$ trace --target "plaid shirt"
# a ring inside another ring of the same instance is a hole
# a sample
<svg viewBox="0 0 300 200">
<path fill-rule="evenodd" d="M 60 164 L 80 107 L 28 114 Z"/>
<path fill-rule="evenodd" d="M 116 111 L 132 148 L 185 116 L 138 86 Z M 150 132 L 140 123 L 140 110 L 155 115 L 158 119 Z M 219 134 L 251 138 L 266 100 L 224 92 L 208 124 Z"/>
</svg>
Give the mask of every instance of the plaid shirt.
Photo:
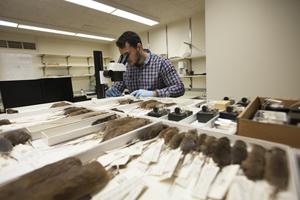
<svg viewBox="0 0 300 200">
<path fill-rule="evenodd" d="M 175 97 L 182 96 L 185 91 L 183 83 L 174 67 L 168 59 L 163 58 L 149 52 L 149 57 L 145 61 L 144 65 L 139 67 L 140 66 L 131 66 L 127 65 L 126 71 L 123 75 L 123 81 L 119 82 L 115 82 L 111 87 L 116 89 L 122 93 L 127 87 L 130 93 L 139 89 L 143 89 L 152 91 L 156 90 L 158 97 Z"/>
</svg>

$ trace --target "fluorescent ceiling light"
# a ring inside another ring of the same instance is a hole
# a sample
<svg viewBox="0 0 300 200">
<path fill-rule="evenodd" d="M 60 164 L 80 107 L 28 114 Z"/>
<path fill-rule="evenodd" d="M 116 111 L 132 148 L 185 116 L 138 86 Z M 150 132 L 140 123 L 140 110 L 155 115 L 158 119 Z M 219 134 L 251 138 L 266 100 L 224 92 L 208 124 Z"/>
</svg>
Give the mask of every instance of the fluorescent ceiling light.
<svg viewBox="0 0 300 200">
<path fill-rule="evenodd" d="M 38 27 L 25 25 L 19 25 L 18 28 L 31 30 L 45 32 L 60 34 L 65 35 L 81 37 L 86 38 L 101 40 L 108 41 L 112 41 L 115 39 L 111 38 L 98 36 L 85 34 L 69 32 L 65 31 L 58 30 L 45 28 Z"/>
<path fill-rule="evenodd" d="M 65 0 L 65 1 L 76 4 L 82 6 L 97 10 L 103 12 L 110 13 L 117 9 L 116 8 L 97 2 L 93 0 Z"/>
<path fill-rule="evenodd" d="M 26 25 L 19 25 L 18 28 L 31 30 L 45 32 L 55 33 L 57 34 L 68 35 L 75 36 L 75 33 L 71 32 L 64 31 L 52 29 L 38 27 Z"/>
<path fill-rule="evenodd" d="M 115 39 L 106 37 L 92 35 L 77 33 L 52 29 L 45 28 L 33 26 L 19 24 L 7 21 L 0 20 L 0 26 L 4 26 L 13 27 L 17 28 L 30 30 L 37 31 L 53 33 L 58 34 L 71 36 L 75 36 L 80 37 L 93 39 L 107 41 L 112 41 Z"/>
<path fill-rule="evenodd" d="M 0 20 L 0 25 L 3 26 L 13 27 L 17 27 L 19 25 L 16 23 L 6 21 Z"/>
<path fill-rule="evenodd" d="M 93 0 L 65 0 L 65 1 L 76 4 L 82 6 L 97 10 L 103 12 L 104 12 L 117 16 L 124 18 L 141 23 L 151 26 L 158 24 L 158 22 L 129 12 L 122 10 L 116 8 Z"/>
<path fill-rule="evenodd" d="M 111 13 L 111 14 L 124 18 L 134 21 L 145 24 L 151 26 L 158 24 L 158 22 L 141 16 L 125 11 L 118 9 Z"/>
<path fill-rule="evenodd" d="M 76 36 L 86 38 L 95 39 L 99 40 L 112 41 L 115 39 L 111 38 L 105 37 L 90 35 L 86 34 L 76 33 Z"/>
</svg>

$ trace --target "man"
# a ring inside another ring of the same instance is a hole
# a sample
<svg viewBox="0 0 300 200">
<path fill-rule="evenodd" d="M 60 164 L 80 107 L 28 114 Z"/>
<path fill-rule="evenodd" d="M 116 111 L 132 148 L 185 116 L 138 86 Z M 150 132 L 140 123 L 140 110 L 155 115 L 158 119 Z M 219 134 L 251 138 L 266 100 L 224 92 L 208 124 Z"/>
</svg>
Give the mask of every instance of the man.
<svg viewBox="0 0 300 200">
<path fill-rule="evenodd" d="M 122 34 L 117 41 L 116 44 L 120 52 L 123 56 L 127 54 L 128 58 L 128 64 L 126 68 L 126 71 L 123 76 L 123 81 L 114 83 L 111 88 L 106 91 L 106 96 L 110 97 L 121 96 L 121 95 L 126 87 L 132 95 L 136 97 L 178 97 L 183 95 L 185 91 L 184 86 L 177 72 L 169 60 L 158 56 L 150 52 L 143 49 L 142 43 L 140 38 L 135 32 L 127 31 Z"/>
</svg>

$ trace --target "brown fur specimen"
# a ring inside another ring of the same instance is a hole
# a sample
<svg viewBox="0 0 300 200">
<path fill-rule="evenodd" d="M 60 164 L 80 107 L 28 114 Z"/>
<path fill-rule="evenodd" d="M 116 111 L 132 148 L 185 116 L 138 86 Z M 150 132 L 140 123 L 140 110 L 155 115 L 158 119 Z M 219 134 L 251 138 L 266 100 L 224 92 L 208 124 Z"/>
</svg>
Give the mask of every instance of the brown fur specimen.
<svg viewBox="0 0 300 200">
<path fill-rule="evenodd" d="M 44 180 L 44 181 L 34 185 L 25 192 L 23 193 L 18 192 L 13 195 L 8 199 L 38 200 L 66 200 L 64 199 L 73 200 L 77 200 L 90 194 L 97 192 L 105 186 L 109 182 L 109 177 L 107 173 L 101 164 L 95 161 L 91 163 L 83 166 L 73 166 L 68 170 L 58 175 Z"/>
<path fill-rule="evenodd" d="M 0 153 L 7 154 L 8 154 L 12 151 L 13 147 L 13 146 L 9 140 L 3 137 L 0 137 Z"/>
<path fill-rule="evenodd" d="M 139 104 L 140 108 L 145 109 L 152 109 L 156 107 L 167 107 L 172 106 L 177 104 L 175 103 L 163 103 L 156 100 L 147 100 L 149 101 L 144 101 Z"/>
<path fill-rule="evenodd" d="M 1 120 L 0 121 L 0 126 L 4 125 L 8 125 L 12 123 L 7 119 L 3 119 Z"/>
<path fill-rule="evenodd" d="M 70 103 L 64 102 L 60 102 L 52 104 L 50 108 L 54 108 L 66 106 L 71 105 Z"/>
<path fill-rule="evenodd" d="M 119 100 L 118 103 L 121 105 L 131 104 L 133 101 L 132 99 L 121 99 L 123 100 Z"/>
<path fill-rule="evenodd" d="M 263 179 L 264 175 L 265 163 L 265 156 L 266 152 L 265 148 L 259 145 L 253 145 L 252 148 L 252 150 L 248 155 L 247 159 L 243 161 L 241 167 L 243 170 L 248 179 L 253 180 L 258 180 Z"/>
<path fill-rule="evenodd" d="M 150 123 L 150 120 L 148 119 L 139 118 L 127 117 L 109 121 L 105 126 L 104 130 L 103 141 L 109 140 L 110 139 L 121 135 L 128 132 L 146 125 Z"/>
<path fill-rule="evenodd" d="M 242 162 L 243 161 L 247 158 L 248 153 L 247 148 L 247 146 L 245 142 L 240 140 L 237 140 L 233 146 L 232 148 L 231 157 L 231 163 L 234 164 L 239 164 L 239 166 Z"/>
<path fill-rule="evenodd" d="M 19 130 L 14 130 L 3 133 L 3 137 L 10 141 L 13 146 L 15 146 L 19 144 L 25 144 L 26 142 L 31 140 L 31 137 L 28 131 L 24 129 L 17 129 Z"/>
<path fill-rule="evenodd" d="M 142 100 L 137 100 L 127 99 L 123 99 L 125 100 L 120 100 L 117 102 L 121 105 L 131 104 L 135 103 L 142 102 Z"/>
<path fill-rule="evenodd" d="M 190 152 L 191 151 L 196 150 L 198 143 L 198 138 L 197 131 L 195 130 L 189 130 L 185 135 L 180 144 L 180 148 L 183 152 L 185 154 Z"/>
<path fill-rule="evenodd" d="M 179 134 L 175 134 L 171 139 L 169 142 L 169 145 L 171 149 L 177 149 L 180 145 L 186 133 L 177 133 Z"/>
<path fill-rule="evenodd" d="M 161 104 L 156 100 L 147 100 L 149 101 L 144 101 L 140 103 L 139 104 L 140 108 L 145 109 L 152 109 L 158 105 Z"/>
<path fill-rule="evenodd" d="M 223 167 L 230 164 L 231 162 L 231 148 L 229 139 L 226 137 L 221 137 L 223 138 L 219 138 L 216 142 L 215 149 L 214 147 L 213 155 L 212 157 L 215 163 L 217 163 L 219 167 Z"/>
<path fill-rule="evenodd" d="M 19 111 L 11 108 L 7 108 L 9 109 L 6 109 L 6 113 L 9 114 L 19 113 Z"/>
<path fill-rule="evenodd" d="M 123 113 L 125 112 L 117 108 L 113 108 L 110 110 Z"/>
<path fill-rule="evenodd" d="M 71 113 L 82 109 L 81 107 L 67 107 L 69 108 L 65 108 L 64 111 L 64 115 L 67 115 Z"/>
<path fill-rule="evenodd" d="M 113 114 L 115 115 L 108 116 L 103 118 L 101 118 L 95 121 L 91 124 L 92 126 L 103 123 L 108 121 L 113 120 L 117 118 L 117 115 Z"/>
<path fill-rule="evenodd" d="M 166 125 L 160 124 L 158 125 L 153 127 L 153 126 L 143 130 L 143 132 L 138 135 L 138 138 L 143 141 L 151 139 L 157 137 L 161 131 L 162 131 L 169 127 Z"/>
<path fill-rule="evenodd" d="M 214 151 L 215 144 L 216 142 L 216 138 L 213 136 L 207 136 L 205 139 L 204 143 L 200 146 L 200 150 L 204 155 L 209 156 L 211 157 Z"/>
<path fill-rule="evenodd" d="M 16 191 L 22 195 L 22 193 L 26 193 L 32 187 L 36 185 L 41 183 L 50 178 L 58 175 L 62 173 L 64 173 L 72 167 L 75 166 L 81 166 L 81 162 L 78 158 L 71 157 L 45 166 L 41 168 L 29 173 L 24 175 L 13 181 L 1 187 L 0 188 L 0 199 L 11 199 L 6 197 L 11 197 L 15 195 Z"/>
<path fill-rule="evenodd" d="M 85 108 L 82 108 L 82 109 L 69 113 L 68 116 L 75 116 L 83 114 L 90 112 L 92 111 Z"/>
<path fill-rule="evenodd" d="M 176 127 L 170 127 L 166 129 L 165 129 L 159 133 L 159 137 L 163 138 L 165 142 L 165 144 L 168 144 L 171 139 L 174 135 L 179 133 L 179 129 Z"/>
<path fill-rule="evenodd" d="M 287 160 L 286 153 L 285 151 L 279 148 L 274 147 L 269 151 L 266 154 L 265 178 L 269 183 L 275 187 L 276 187 L 276 190 L 283 190 L 287 189 L 289 178 L 289 172 Z"/>
<path fill-rule="evenodd" d="M 206 134 L 200 134 L 198 137 L 198 143 L 196 149 L 196 151 L 200 152 L 201 150 L 201 145 L 203 145 L 207 136 Z"/>
<path fill-rule="evenodd" d="M 89 117 L 99 116 L 105 114 L 107 114 L 107 112 L 92 112 L 82 117 L 82 119 L 91 118 Z"/>
</svg>

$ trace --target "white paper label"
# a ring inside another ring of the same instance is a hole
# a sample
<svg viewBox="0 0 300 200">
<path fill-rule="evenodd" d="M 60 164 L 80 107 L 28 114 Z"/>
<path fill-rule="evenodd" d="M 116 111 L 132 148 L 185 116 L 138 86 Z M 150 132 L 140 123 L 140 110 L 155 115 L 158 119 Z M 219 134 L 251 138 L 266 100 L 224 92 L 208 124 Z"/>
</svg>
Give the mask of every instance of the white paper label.
<svg viewBox="0 0 300 200">
<path fill-rule="evenodd" d="M 196 184 L 193 191 L 192 195 L 198 198 L 202 199 L 206 199 L 207 197 L 208 192 L 211 185 L 211 184 L 215 178 L 220 169 L 219 167 L 212 163 L 208 163 L 210 164 L 205 164 L 201 172 L 199 179 Z"/>
<path fill-rule="evenodd" d="M 161 150 L 164 143 L 165 142 L 161 139 L 150 145 L 146 151 L 142 154 L 139 160 L 144 163 L 146 164 L 150 164 L 152 162 L 156 162 L 158 161 Z"/>
<path fill-rule="evenodd" d="M 212 185 L 208 195 L 209 198 L 216 199 L 223 199 L 230 185 L 238 172 L 240 166 L 238 165 L 231 165 L 224 167 L 220 173 L 218 175 L 216 179 Z"/>
<path fill-rule="evenodd" d="M 197 156 L 194 158 L 188 173 L 186 177 L 185 178 L 179 177 L 176 178 L 175 183 L 181 186 L 181 187 L 188 188 L 189 186 L 193 187 L 199 176 L 201 169 L 203 165 L 204 161 L 200 156 Z"/>
<path fill-rule="evenodd" d="M 175 149 L 177 150 L 171 150 L 169 154 L 167 155 L 169 155 L 164 168 L 163 170 L 163 174 L 160 180 L 164 180 L 172 177 L 175 170 L 179 161 L 182 156 L 182 151 L 179 149 Z"/>
<path fill-rule="evenodd" d="M 236 176 L 230 186 L 229 191 L 228 191 L 226 200 L 252 200 L 252 191 L 254 186 L 254 182 L 252 181 L 251 181 L 244 176 Z"/>
</svg>

